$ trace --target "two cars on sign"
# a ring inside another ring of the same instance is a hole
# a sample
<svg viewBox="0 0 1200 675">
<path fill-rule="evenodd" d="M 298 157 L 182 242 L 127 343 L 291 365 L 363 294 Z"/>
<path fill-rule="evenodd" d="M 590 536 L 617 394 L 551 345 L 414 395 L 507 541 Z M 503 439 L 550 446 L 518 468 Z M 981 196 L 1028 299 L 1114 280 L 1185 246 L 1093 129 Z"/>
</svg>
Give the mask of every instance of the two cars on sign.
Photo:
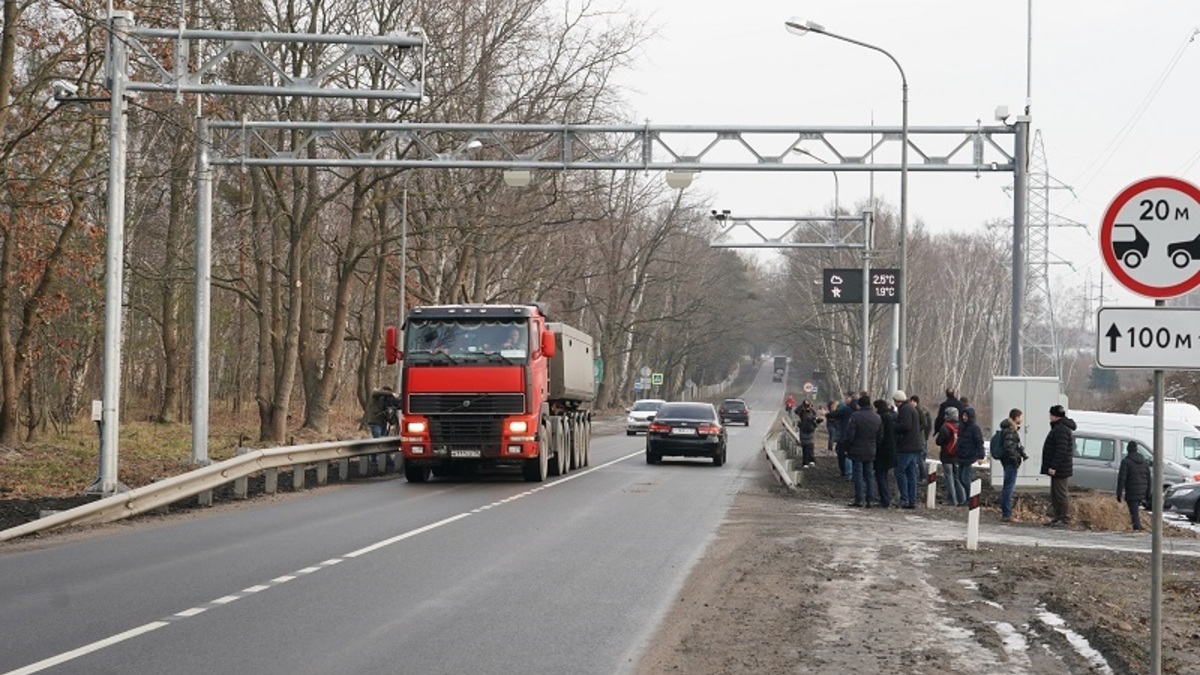
<svg viewBox="0 0 1200 675">
<path fill-rule="evenodd" d="M 693 402 L 668 402 L 661 405 L 649 423 L 647 433 L 645 455 L 647 464 L 658 464 L 664 456 L 700 457 L 710 458 L 714 466 L 721 466 L 726 462 L 727 444 L 727 432 L 715 406 L 709 403 Z"/>
</svg>

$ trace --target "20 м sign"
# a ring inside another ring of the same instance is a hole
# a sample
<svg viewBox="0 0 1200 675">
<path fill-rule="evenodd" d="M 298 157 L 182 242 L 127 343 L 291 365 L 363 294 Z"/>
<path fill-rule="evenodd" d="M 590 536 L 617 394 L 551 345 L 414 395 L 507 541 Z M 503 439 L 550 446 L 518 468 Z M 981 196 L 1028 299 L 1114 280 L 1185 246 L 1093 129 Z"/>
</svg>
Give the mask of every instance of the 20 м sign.
<svg viewBox="0 0 1200 675">
<path fill-rule="evenodd" d="M 847 268 L 849 269 L 823 269 L 823 302 L 827 304 L 842 304 L 863 303 L 863 269 Z M 872 304 L 898 304 L 899 269 L 885 269 L 871 270 L 871 293 L 869 301 Z"/>
<path fill-rule="evenodd" d="M 1200 369 L 1200 309 L 1153 307 L 1134 308 L 1103 308 L 1099 310 L 1097 364 L 1104 368 L 1121 368 L 1191 370 Z"/>
<path fill-rule="evenodd" d="M 1200 285 L 1200 189 L 1185 180 L 1169 177 L 1155 177 L 1138 181 L 1121 192 L 1108 207 L 1100 228 L 1100 248 L 1107 267 L 1117 281 L 1133 292 L 1156 299 L 1165 299 L 1184 294 Z"/>
</svg>

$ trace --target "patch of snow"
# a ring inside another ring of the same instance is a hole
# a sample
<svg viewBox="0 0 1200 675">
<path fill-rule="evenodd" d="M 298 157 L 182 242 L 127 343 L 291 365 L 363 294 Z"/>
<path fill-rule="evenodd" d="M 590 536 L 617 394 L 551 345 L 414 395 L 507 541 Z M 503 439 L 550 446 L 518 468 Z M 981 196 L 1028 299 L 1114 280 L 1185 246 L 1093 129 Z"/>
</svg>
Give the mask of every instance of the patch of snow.
<svg viewBox="0 0 1200 675">
<path fill-rule="evenodd" d="M 1064 636 L 1076 652 L 1090 663 L 1096 671 L 1105 675 L 1115 675 L 1113 671 L 1102 654 L 1091 646 L 1087 639 L 1074 631 L 1066 625 L 1066 621 L 1060 616 L 1048 610 L 1043 606 L 1038 605 L 1038 619 Z"/>
</svg>

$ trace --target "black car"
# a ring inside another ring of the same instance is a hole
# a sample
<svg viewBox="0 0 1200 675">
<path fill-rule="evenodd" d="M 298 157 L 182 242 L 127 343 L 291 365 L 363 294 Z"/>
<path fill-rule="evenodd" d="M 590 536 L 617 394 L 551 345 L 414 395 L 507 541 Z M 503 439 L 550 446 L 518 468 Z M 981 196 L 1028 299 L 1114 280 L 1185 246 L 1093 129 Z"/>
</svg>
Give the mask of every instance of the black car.
<svg viewBox="0 0 1200 675">
<path fill-rule="evenodd" d="M 1169 244 L 1167 250 L 1172 262 L 1176 267 L 1181 269 L 1185 268 L 1194 260 L 1200 260 L 1200 235 L 1196 239 Z"/>
<path fill-rule="evenodd" d="M 727 421 L 731 422 L 735 421 L 740 422 L 747 426 L 749 425 L 750 413 L 744 400 L 740 399 L 726 399 L 721 404 L 719 408 L 719 420 L 723 424 Z"/>
<path fill-rule="evenodd" d="M 647 432 L 646 447 L 646 463 L 658 464 L 663 456 L 710 457 L 714 466 L 722 466 L 726 461 L 727 433 L 712 404 L 692 402 L 668 402 L 661 406 L 652 420 Z"/>
</svg>

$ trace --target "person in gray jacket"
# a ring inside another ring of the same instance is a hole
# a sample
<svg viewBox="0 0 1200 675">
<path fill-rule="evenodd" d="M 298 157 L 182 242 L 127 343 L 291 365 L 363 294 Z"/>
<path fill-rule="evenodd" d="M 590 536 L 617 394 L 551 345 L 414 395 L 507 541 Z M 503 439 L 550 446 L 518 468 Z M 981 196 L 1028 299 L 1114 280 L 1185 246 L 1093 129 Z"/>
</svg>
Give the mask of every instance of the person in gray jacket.
<svg viewBox="0 0 1200 675">
<path fill-rule="evenodd" d="M 877 444 L 882 436 L 882 420 L 873 408 L 869 396 L 863 396 L 857 401 L 858 407 L 848 419 L 843 434 L 843 441 L 846 445 L 846 453 L 852 464 L 852 478 L 854 486 L 854 500 L 848 506 L 869 508 L 874 500 L 874 462 Z"/>
<path fill-rule="evenodd" d="M 1143 529 L 1140 518 L 1141 504 L 1150 498 L 1150 486 L 1152 482 L 1151 469 L 1150 465 L 1138 451 L 1136 442 L 1130 441 L 1127 447 L 1127 453 L 1121 463 L 1119 468 L 1116 492 L 1116 497 L 1119 502 L 1124 498 L 1129 510 L 1132 528 L 1138 531 Z"/>
</svg>

